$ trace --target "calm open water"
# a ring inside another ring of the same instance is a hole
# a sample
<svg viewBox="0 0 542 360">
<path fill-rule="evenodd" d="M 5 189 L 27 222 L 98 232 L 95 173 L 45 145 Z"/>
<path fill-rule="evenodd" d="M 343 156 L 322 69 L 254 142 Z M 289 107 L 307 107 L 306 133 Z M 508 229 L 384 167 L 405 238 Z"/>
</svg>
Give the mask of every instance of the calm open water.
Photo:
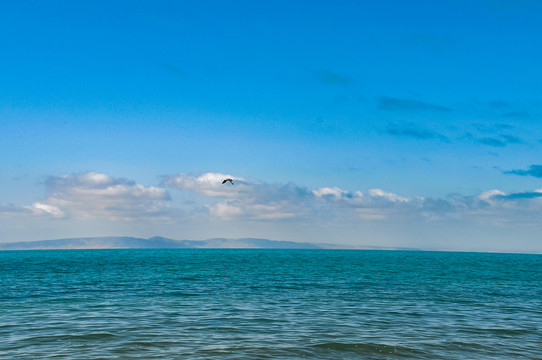
<svg viewBox="0 0 542 360">
<path fill-rule="evenodd" d="M 306 250 L 245 250 L 162 249 L 156 250 L 0 251 L 0 359 L 12 359 L 340 359 L 542 359 L 542 255 L 380 251 Z"/>
</svg>

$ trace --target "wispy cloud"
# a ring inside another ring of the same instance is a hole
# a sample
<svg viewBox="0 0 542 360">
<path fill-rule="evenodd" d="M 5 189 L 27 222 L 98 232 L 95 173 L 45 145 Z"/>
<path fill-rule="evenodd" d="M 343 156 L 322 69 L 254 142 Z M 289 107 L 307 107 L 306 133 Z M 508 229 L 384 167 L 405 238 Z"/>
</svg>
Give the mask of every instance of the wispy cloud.
<svg viewBox="0 0 542 360">
<path fill-rule="evenodd" d="M 526 111 L 511 111 L 502 114 L 502 117 L 506 118 L 521 119 L 526 119 L 531 117 L 530 113 L 529 113 Z"/>
<path fill-rule="evenodd" d="M 490 146 L 495 147 L 502 147 L 506 146 L 506 142 L 498 138 L 495 138 L 488 137 L 484 138 L 481 138 L 476 140 L 477 142 L 481 144 Z"/>
<path fill-rule="evenodd" d="M 489 101 L 488 104 L 491 108 L 496 109 L 507 109 L 511 107 L 512 105 L 508 102 L 500 100 L 495 100 L 493 101 Z"/>
<path fill-rule="evenodd" d="M 523 176 L 531 176 L 535 177 L 542 178 L 542 165 L 531 165 L 528 170 L 517 169 L 515 170 L 506 171 L 503 173 L 507 174 L 511 174 Z"/>
<path fill-rule="evenodd" d="M 19 206 L 12 204 L 0 204 L 0 214 L 12 215 L 23 214 L 28 214 L 32 213 L 31 209 L 28 208 L 23 206 Z"/>
<path fill-rule="evenodd" d="M 499 198 L 507 200 L 524 199 L 531 199 L 538 198 L 542 197 L 542 189 L 534 191 L 528 192 L 513 193 L 506 195 L 500 195 Z"/>
<path fill-rule="evenodd" d="M 443 112 L 450 112 L 453 110 L 447 107 L 415 100 L 409 99 L 402 99 L 383 96 L 379 98 L 379 108 L 383 110 L 394 111 L 406 111 L 425 110 Z"/>
<path fill-rule="evenodd" d="M 515 193 L 507 193 L 496 189 L 487 191 L 475 196 L 467 196 L 459 194 L 451 194 L 447 197 L 443 199 L 425 199 L 423 203 L 423 209 L 428 211 L 424 214 L 432 221 L 438 221 L 447 219 L 472 223 L 498 225 L 524 223 L 538 224 L 539 220 L 539 212 L 542 211 L 542 189 L 529 192 Z"/>
<path fill-rule="evenodd" d="M 499 133 L 505 130 L 510 130 L 514 129 L 514 126 L 509 124 L 504 123 L 484 124 L 476 123 L 472 125 L 478 132 L 485 133 L 491 133 L 489 134 Z"/>
<path fill-rule="evenodd" d="M 411 124 L 401 125 L 394 125 L 390 124 L 387 130 L 387 134 L 395 136 L 412 138 L 420 140 L 428 140 L 437 139 L 445 142 L 449 142 L 449 138 L 435 131 L 429 129 L 421 128 L 417 126 Z"/>
<path fill-rule="evenodd" d="M 324 69 L 322 70 L 313 71 L 313 76 L 317 79 L 322 83 L 326 85 L 336 85 L 343 86 L 347 85 L 351 82 L 350 78 L 338 74 L 330 70 Z"/>
<path fill-rule="evenodd" d="M 525 142 L 521 138 L 511 135 L 503 134 L 496 136 L 478 137 L 470 133 L 466 133 L 465 138 L 473 141 L 480 144 L 489 146 L 494 147 L 504 147 L 510 144 L 516 145 L 517 144 L 524 144 Z"/>
<path fill-rule="evenodd" d="M 497 101 L 483 102 L 478 102 L 478 104 L 484 106 L 484 107 L 489 106 L 489 108 L 501 112 L 501 117 L 505 118 L 516 119 L 526 119 L 531 117 L 531 113 L 527 111 L 522 109 L 518 109 L 518 106 L 508 101 L 496 100 Z"/>
<path fill-rule="evenodd" d="M 163 63 L 162 65 L 164 69 L 165 69 L 170 73 L 179 77 L 185 77 L 186 73 L 176 66 L 169 63 Z"/>
<path fill-rule="evenodd" d="M 500 135 L 501 139 L 503 139 L 504 142 L 508 144 L 523 144 L 524 142 L 523 140 L 518 137 L 510 135 Z"/>
</svg>

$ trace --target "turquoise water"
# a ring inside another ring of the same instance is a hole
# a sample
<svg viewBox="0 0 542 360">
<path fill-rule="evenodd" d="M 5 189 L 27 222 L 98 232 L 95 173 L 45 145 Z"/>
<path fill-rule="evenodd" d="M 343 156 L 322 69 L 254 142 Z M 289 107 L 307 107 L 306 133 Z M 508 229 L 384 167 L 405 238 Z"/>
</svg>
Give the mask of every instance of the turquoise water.
<svg viewBox="0 0 542 360">
<path fill-rule="evenodd" d="M 162 249 L 156 250 L 0 251 L 0 359 L 362 359 L 542 359 L 542 255 L 421 252 L 317 250 L 245 250 Z"/>
</svg>

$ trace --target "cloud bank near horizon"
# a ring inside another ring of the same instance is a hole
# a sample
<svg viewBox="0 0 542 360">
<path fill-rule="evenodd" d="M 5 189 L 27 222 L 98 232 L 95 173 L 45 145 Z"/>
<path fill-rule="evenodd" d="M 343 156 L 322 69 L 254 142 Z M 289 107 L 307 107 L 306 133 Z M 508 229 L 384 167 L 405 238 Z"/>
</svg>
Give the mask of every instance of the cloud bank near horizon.
<svg viewBox="0 0 542 360">
<path fill-rule="evenodd" d="M 69 175 L 51 176 L 44 182 L 46 195 L 40 200 L 28 205 L 7 204 L 0 206 L 0 216 L 44 217 L 61 220 L 97 220 L 111 222 L 173 222 L 196 216 L 206 220 L 257 222 L 281 222 L 302 221 L 306 223 L 350 223 L 359 225 L 368 222 L 376 222 L 385 227 L 388 221 L 399 222 L 407 221 L 419 224 L 435 222 L 458 221 L 471 224 L 480 223 L 499 225 L 518 222 L 535 224 L 539 222 L 542 208 L 542 189 L 513 193 L 491 190 L 475 195 L 451 194 L 444 198 L 428 198 L 421 196 L 404 196 L 378 188 L 351 191 L 332 186 L 312 189 L 292 183 L 270 183 L 260 180 L 215 172 L 196 174 L 181 173 L 163 176 L 159 185 L 147 186 L 122 178 L 115 178 L 103 173 L 87 172 Z M 175 201 L 176 197 L 187 193 L 195 197 L 196 201 L 180 203 Z M 221 183 L 225 177 L 233 177 L 235 185 Z"/>
<path fill-rule="evenodd" d="M 536 240 L 540 230 L 542 207 L 542 188 L 517 192 L 508 192 L 495 189 L 472 195 L 452 194 L 442 197 L 407 196 L 379 188 L 360 190 L 350 190 L 331 185 L 312 188 L 290 182 L 284 183 L 272 183 L 257 179 L 218 172 L 178 173 L 159 177 L 155 184 L 142 184 L 130 179 L 114 177 L 101 172 L 86 172 L 67 175 L 50 176 L 43 182 L 44 196 L 29 204 L 0 204 L 0 242 L 52 238 L 90 236 L 132 236 L 149 237 L 157 235 L 173 237 L 200 239 L 218 237 L 238 238 L 245 237 L 256 237 L 292 241 L 318 242 L 354 246 L 391 246 L 449 250 L 506 251 L 511 250 L 542 251 Z M 221 184 L 224 177 L 233 177 L 235 185 Z M 510 241 L 511 237 L 519 241 Z"/>
</svg>

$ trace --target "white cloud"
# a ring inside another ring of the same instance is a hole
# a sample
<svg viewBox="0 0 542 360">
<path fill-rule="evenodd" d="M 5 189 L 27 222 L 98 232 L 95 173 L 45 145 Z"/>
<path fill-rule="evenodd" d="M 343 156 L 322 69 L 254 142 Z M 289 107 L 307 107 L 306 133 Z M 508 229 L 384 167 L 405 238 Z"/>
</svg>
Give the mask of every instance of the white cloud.
<svg viewBox="0 0 542 360">
<path fill-rule="evenodd" d="M 211 205 L 206 206 L 209 210 L 212 216 L 227 220 L 230 219 L 241 216 L 243 214 L 243 210 L 240 206 L 233 205 L 228 202 L 224 202 Z"/>
<path fill-rule="evenodd" d="M 216 202 L 212 200 L 205 205 L 210 215 L 224 220 L 237 219 L 262 220 L 274 220 L 292 218 L 303 216 L 307 211 L 308 204 L 306 200 L 313 197 L 312 193 L 307 190 L 292 183 L 286 184 L 269 184 L 256 180 L 248 180 L 241 177 L 218 173 L 207 173 L 200 175 L 189 175 L 182 173 L 177 175 L 164 177 L 163 184 L 179 190 L 189 190 L 207 198 L 224 198 Z M 223 179 L 231 177 L 236 185 L 222 184 Z"/>
<path fill-rule="evenodd" d="M 53 205 L 37 202 L 30 207 L 27 208 L 31 209 L 34 213 L 38 214 L 45 213 L 45 214 L 49 214 L 56 218 L 61 218 L 65 216 L 65 213 L 58 207 Z"/>
<path fill-rule="evenodd" d="M 32 208 L 36 214 L 42 213 L 51 215 L 57 218 L 68 217 L 81 219 L 92 218 L 106 218 L 110 220 L 132 220 L 147 217 L 163 216 L 166 209 L 165 202 L 169 200 L 169 195 L 164 188 L 152 186 L 145 186 L 120 178 L 113 178 L 105 174 L 93 172 L 88 173 L 50 177 L 46 182 L 48 197 L 44 200 L 33 204 Z"/>
<path fill-rule="evenodd" d="M 379 189 L 369 189 L 366 194 L 360 191 L 348 191 L 335 187 L 324 187 L 312 191 L 316 198 L 322 205 L 326 209 L 330 212 L 337 213 L 342 211 L 341 215 L 346 215 L 350 212 L 363 220 L 384 220 L 400 212 L 407 210 L 417 211 L 423 202 L 423 198 L 409 198 Z"/>
<path fill-rule="evenodd" d="M 491 204 L 494 204 L 494 197 L 497 196 L 502 196 L 506 195 L 505 193 L 499 190 L 491 190 L 482 193 L 477 197 L 480 199 Z"/>
<path fill-rule="evenodd" d="M 105 174 L 93 172 L 89 172 L 87 173 L 81 174 L 77 176 L 78 182 L 82 184 L 86 184 L 90 186 L 105 186 L 113 184 L 114 180 L 112 178 Z M 68 177 L 64 175 L 63 178 L 65 179 Z"/>
<path fill-rule="evenodd" d="M 224 220 L 259 220 L 278 221 L 288 219 L 302 218 L 318 221 L 330 221 L 335 218 L 350 214 L 358 218 L 366 220 L 381 220 L 392 216 L 396 213 L 405 211 L 405 207 L 415 209 L 420 208 L 423 198 L 409 198 L 379 189 L 370 189 L 366 196 L 360 191 L 349 191 L 336 187 L 326 187 L 310 190 L 292 183 L 284 184 L 271 184 L 256 180 L 247 181 L 243 178 L 219 173 L 207 173 L 199 175 L 189 175 L 181 174 L 164 177 L 163 184 L 183 191 L 187 190 L 195 192 L 203 197 L 210 215 Z M 222 185 L 222 180 L 227 177 L 232 177 L 235 181 L 234 187 L 229 184 Z"/>
<path fill-rule="evenodd" d="M 381 189 L 369 189 L 368 194 L 369 192 L 369 195 L 375 198 L 383 198 L 391 202 L 401 202 L 405 203 L 410 201 L 408 198 L 404 197 L 388 192 L 385 191 Z"/>
<path fill-rule="evenodd" d="M 302 218 L 310 221 L 323 222 L 331 222 L 340 219 L 347 220 L 353 217 L 366 221 L 380 221 L 393 218 L 398 220 L 403 219 L 411 220 L 416 218 L 420 221 L 434 221 L 448 218 L 472 220 L 477 216 L 486 218 L 493 212 L 500 212 L 513 205 L 503 203 L 504 191 L 493 190 L 474 196 L 453 195 L 445 199 L 426 199 L 422 197 L 407 197 L 377 188 L 367 190 L 366 194 L 360 191 L 350 191 L 335 187 L 323 187 L 310 190 L 292 183 L 284 184 L 271 184 L 256 180 L 247 181 L 243 178 L 219 173 L 206 173 L 198 175 L 179 174 L 165 177 L 163 184 L 183 191 L 187 190 L 195 192 L 201 196 L 209 215 L 226 221 L 233 220 L 258 220 L 277 221 Z M 222 180 L 227 177 L 237 178 L 236 185 L 222 185 Z"/>
<path fill-rule="evenodd" d="M 46 182 L 46 197 L 27 206 L 6 205 L 0 206 L 0 215 L 5 216 L 31 216 L 119 222 L 146 220 L 166 221 L 170 223 L 207 221 L 214 218 L 234 225 L 236 221 L 289 222 L 301 220 L 305 224 L 353 224 L 365 222 L 374 222 L 384 224 L 388 221 L 407 222 L 421 224 L 425 222 L 459 221 L 471 223 L 497 224 L 540 221 L 542 212 L 542 189 L 518 193 L 509 193 L 499 190 L 490 190 L 474 196 L 453 194 L 445 198 L 406 197 L 378 188 L 369 189 L 363 192 L 345 190 L 334 186 L 309 189 L 290 183 L 272 184 L 257 180 L 248 180 L 242 177 L 213 172 L 196 175 L 179 174 L 163 177 L 162 186 L 145 186 L 123 178 L 116 178 L 95 171 L 78 174 L 49 177 Z M 194 193 L 193 201 L 176 203 L 171 201 L 168 191 L 164 186 Z M 236 185 L 222 184 L 222 180 L 227 177 L 233 178 Z"/>
<path fill-rule="evenodd" d="M 226 174 L 216 173 L 209 172 L 198 176 L 192 176 L 184 173 L 164 177 L 163 184 L 170 187 L 180 190 L 184 190 L 186 189 L 194 191 L 199 194 L 206 197 L 236 197 L 241 195 L 246 191 L 246 187 L 243 183 L 245 179 Z M 232 187 L 230 183 L 222 184 L 222 181 L 227 178 L 232 178 L 236 187 Z"/>
<path fill-rule="evenodd" d="M 322 197 L 341 198 L 348 196 L 348 192 L 341 189 L 337 187 L 329 188 L 331 187 L 324 187 L 312 191 L 315 196 L 322 198 Z"/>
</svg>

